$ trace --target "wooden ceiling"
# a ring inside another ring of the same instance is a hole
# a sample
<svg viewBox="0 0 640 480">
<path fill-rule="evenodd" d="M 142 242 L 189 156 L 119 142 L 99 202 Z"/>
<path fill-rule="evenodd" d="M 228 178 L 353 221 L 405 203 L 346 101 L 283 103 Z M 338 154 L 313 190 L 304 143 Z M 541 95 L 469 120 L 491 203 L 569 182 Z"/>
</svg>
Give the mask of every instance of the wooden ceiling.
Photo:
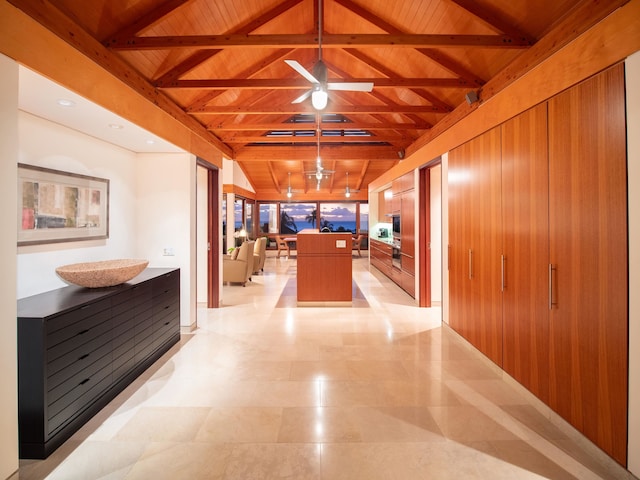
<svg viewBox="0 0 640 480">
<path fill-rule="evenodd" d="M 587 11 L 594 1 L 562 0 L 519 1 L 502 0 L 324 0 L 261 0 L 10 0 L 15 5 L 89 55 L 93 42 L 105 48 L 98 61 L 106 68 L 145 95 L 151 89 L 157 104 L 201 135 L 208 136 L 226 157 L 237 160 L 260 199 L 283 199 L 290 181 L 296 199 L 344 197 L 345 186 L 362 193 L 351 198 L 366 198 L 367 185 L 403 159 L 433 128 L 466 103 L 465 94 L 474 91 L 483 99 L 483 88 L 572 14 Z M 310 83 L 284 62 L 294 59 L 310 71 L 319 58 L 318 25 L 322 25 L 322 59 L 327 66 L 329 81 L 374 82 L 373 92 L 330 91 L 328 107 L 320 115 L 312 108 L 310 98 L 296 105 L 291 102 L 311 87 Z M 306 172 L 315 171 L 318 147 L 324 169 L 335 171 L 319 183 Z M 510 74 L 513 79 L 523 72 L 515 71 Z M 553 43 L 565 41 L 559 36 Z"/>
</svg>

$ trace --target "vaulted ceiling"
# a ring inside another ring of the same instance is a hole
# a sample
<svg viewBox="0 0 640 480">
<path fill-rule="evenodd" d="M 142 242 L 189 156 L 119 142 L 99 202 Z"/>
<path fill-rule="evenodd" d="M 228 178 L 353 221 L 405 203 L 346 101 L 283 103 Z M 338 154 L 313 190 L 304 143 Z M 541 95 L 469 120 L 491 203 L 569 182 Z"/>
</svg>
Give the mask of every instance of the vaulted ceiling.
<svg viewBox="0 0 640 480">
<path fill-rule="evenodd" d="M 240 0 L 9 0 L 15 5 L 88 55 L 201 135 L 206 135 L 228 157 L 238 162 L 261 199 L 282 199 L 289 185 L 303 196 L 328 196 L 343 193 L 347 185 L 366 194 L 367 185 L 399 162 L 439 127 L 460 117 L 460 109 L 473 109 L 506 83 L 531 69 L 543 54 L 523 62 L 522 57 L 549 34 L 550 49 L 557 48 L 606 13 L 595 1 L 577 0 Z M 294 60 L 311 72 L 320 55 L 328 70 L 328 82 L 374 82 L 372 92 L 330 90 L 328 106 L 320 113 L 314 110 L 309 99 L 293 104 L 312 84 L 284 61 Z M 331 172 L 318 183 L 315 175 L 318 150 L 323 168 Z M 475 93 L 480 99 L 474 104 L 467 101 Z"/>
</svg>

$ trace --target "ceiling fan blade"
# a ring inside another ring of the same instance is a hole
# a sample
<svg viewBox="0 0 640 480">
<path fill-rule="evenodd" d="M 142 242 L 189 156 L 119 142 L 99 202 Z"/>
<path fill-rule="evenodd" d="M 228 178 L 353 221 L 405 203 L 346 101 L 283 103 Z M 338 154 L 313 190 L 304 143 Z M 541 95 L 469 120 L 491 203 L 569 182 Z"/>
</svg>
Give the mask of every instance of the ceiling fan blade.
<svg viewBox="0 0 640 480">
<path fill-rule="evenodd" d="M 285 64 L 286 63 L 297 72 L 306 79 L 310 82 L 316 84 L 321 83 L 317 79 L 300 64 L 294 60 L 285 60 Z"/>
<path fill-rule="evenodd" d="M 328 90 L 351 91 L 356 91 L 371 92 L 374 86 L 373 82 L 331 82 L 327 84 Z"/>
<path fill-rule="evenodd" d="M 303 94 L 295 99 L 290 103 L 295 104 L 300 103 L 307 99 L 312 93 L 312 92 L 313 91 L 309 90 Z"/>
</svg>

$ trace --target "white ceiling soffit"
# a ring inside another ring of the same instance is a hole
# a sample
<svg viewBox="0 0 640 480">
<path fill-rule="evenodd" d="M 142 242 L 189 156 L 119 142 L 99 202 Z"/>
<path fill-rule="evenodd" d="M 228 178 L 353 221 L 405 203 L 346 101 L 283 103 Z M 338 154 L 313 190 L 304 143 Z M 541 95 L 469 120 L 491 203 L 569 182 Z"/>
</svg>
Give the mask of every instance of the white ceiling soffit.
<svg viewBox="0 0 640 480">
<path fill-rule="evenodd" d="M 27 68 L 20 66 L 19 73 L 19 109 L 34 115 L 136 153 L 180 153 L 185 151 L 132 123 L 32 71 Z M 73 102 L 71 106 L 63 106 L 59 103 L 67 101 Z"/>
</svg>

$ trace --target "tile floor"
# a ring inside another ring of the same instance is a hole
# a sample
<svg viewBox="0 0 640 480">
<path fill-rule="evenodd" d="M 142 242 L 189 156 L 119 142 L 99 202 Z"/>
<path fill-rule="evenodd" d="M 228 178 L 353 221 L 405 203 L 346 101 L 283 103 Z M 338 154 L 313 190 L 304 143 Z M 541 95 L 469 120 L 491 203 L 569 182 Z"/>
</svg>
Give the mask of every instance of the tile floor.
<svg viewBox="0 0 640 480">
<path fill-rule="evenodd" d="M 633 477 L 583 439 L 441 323 L 441 308 L 419 309 L 408 296 L 368 264 L 367 257 L 353 259 L 356 300 L 352 308 L 295 307 L 295 258 L 268 256 L 264 272 L 246 286 L 224 286 L 224 308 L 198 311 L 198 329 L 178 344 L 47 460 L 21 460 L 19 479 L 206 479 L 211 480 L 308 479 L 355 480 L 400 479 L 605 479 Z"/>
</svg>

